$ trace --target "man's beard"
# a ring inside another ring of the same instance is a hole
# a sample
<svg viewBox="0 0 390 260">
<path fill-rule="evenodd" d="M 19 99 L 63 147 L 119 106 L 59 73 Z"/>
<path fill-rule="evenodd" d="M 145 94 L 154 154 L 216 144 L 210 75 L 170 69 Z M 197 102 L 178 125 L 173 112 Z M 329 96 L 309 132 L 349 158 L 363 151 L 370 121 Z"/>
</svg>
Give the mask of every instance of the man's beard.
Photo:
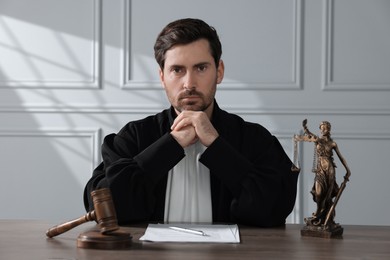
<svg viewBox="0 0 390 260">
<path fill-rule="evenodd" d="M 204 102 L 205 101 L 204 96 L 202 93 L 198 92 L 194 89 L 190 89 L 192 90 L 186 90 L 181 94 L 179 95 L 178 99 L 178 103 L 177 107 L 175 107 L 176 110 L 180 112 L 187 110 L 198 111 L 204 111 L 211 105 Z M 201 101 L 201 102 L 198 106 L 199 100 L 193 101 L 182 102 L 182 100 L 188 98 L 192 97 L 193 96 L 197 96 Z"/>
</svg>

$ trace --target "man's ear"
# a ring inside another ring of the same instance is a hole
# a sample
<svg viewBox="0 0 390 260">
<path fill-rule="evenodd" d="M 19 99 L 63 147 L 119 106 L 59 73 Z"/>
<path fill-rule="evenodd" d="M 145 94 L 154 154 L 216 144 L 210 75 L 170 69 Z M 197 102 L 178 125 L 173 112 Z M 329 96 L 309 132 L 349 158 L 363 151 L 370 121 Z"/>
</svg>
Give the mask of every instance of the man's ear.
<svg viewBox="0 0 390 260">
<path fill-rule="evenodd" d="M 159 76 L 162 87 L 165 88 L 164 75 L 163 71 L 160 67 L 159 70 Z"/>
<path fill-rule="evenodd" d="M 224 77 L 224 64 L 223 60 L 220 60 L 219 63 L 219 65 L 217 69 L 217 84 L 220 84 L 222 81 Z"/>
</svg>

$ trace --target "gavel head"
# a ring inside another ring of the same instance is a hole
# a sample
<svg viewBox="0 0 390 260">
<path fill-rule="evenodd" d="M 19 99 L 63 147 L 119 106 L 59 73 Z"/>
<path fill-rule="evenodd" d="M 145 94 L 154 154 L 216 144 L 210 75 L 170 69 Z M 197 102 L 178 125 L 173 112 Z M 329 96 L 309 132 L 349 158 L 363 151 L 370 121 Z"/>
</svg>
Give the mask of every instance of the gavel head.
<svg viewBox="0 0 390 260">
<path fill-rule="evenodd" d="M 95 216 L 95 219 L 100 227 L 101 234 L 106 234 L 119 229 L 117 221 L 116 213 L 111 194 L 110 190 L 108 188 L 100 189 L 90 192 L 93 200 Z"/>
</svg>

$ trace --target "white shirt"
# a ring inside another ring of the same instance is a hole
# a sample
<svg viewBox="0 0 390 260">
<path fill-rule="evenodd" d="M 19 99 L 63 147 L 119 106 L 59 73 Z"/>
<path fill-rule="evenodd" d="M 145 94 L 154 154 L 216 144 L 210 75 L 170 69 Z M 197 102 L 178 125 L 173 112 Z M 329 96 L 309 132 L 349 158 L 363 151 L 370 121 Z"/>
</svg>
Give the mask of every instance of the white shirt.
<svg viewBox="0 0 390 260">
<path fill-rule="evenodd" d="M 212 217 L 211 193 L 210 184 L 210 174 L 209 169 L 199 162 L 199 158 L 206 148 L 198 140 L 198 142 L 184 149 L 186 156 L 173 168 L 169 172 L 166 192 L 165 207 L 164 222 L 207 223 L 212 223 Z"/>
</svg>

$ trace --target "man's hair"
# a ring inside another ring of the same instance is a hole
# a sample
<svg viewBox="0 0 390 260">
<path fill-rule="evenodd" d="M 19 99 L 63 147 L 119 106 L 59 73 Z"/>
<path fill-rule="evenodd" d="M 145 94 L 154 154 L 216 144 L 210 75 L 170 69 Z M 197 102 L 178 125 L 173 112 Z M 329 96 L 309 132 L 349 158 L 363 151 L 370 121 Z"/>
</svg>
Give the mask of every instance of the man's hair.
<svg viewBox="0 0 390 260">
<path fill-rule="evenodd" d="M 156 40 L 154 47 L 155 58 L 161 69 L 165 68 L 164 67 L 165 61 L 165 55 L 167 51 L 176 45 L 188 44 L 196 41 L 200 39 L 206 39 L 209 43 L 211 55 L 212 55 L 216 65 L 218 67 L 219 63 L 222 53 L 222 47 L 217 33 L 214 28 L 203 21 L 199 19 L 186 18 L 174 21 L 170 23 L 161 31 Z"/>
</svg>

